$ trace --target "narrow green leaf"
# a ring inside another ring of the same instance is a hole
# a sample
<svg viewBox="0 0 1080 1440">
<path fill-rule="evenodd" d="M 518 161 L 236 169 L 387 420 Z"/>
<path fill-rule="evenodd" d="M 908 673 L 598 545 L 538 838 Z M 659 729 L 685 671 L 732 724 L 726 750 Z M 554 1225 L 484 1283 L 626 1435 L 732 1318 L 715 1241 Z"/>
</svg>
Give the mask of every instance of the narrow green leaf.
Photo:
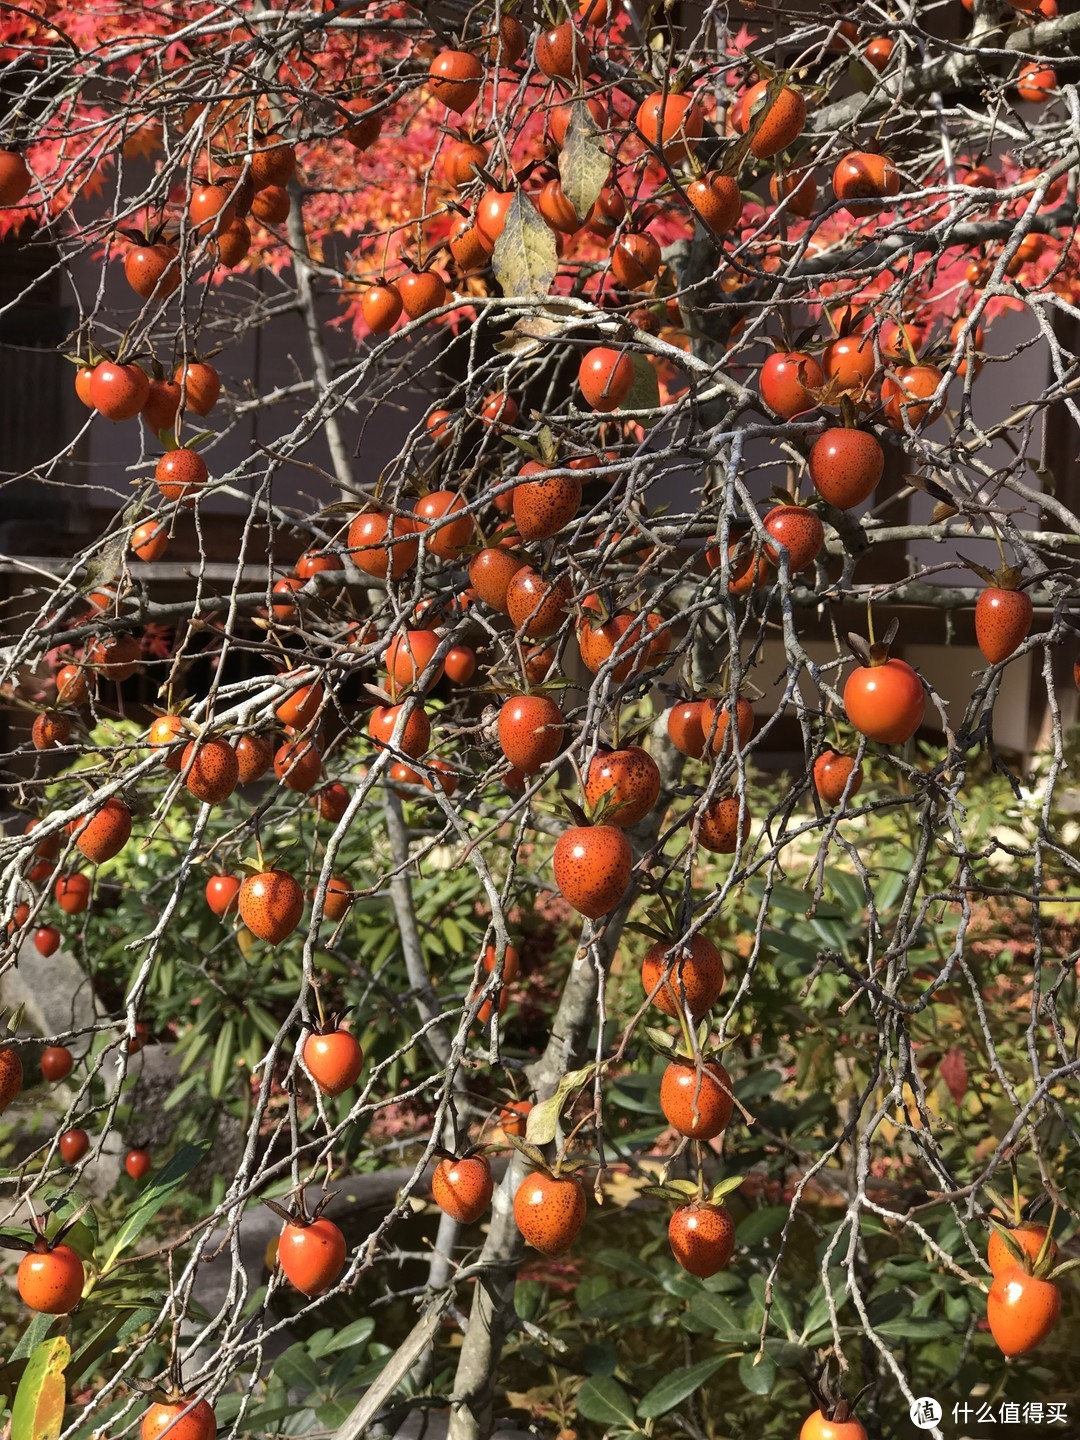
<svg viewBox="0 0 1080 1440">
<path fill-rule="evenodd" d="M 246 1005 L 248 1015 L 264 1038 L 272 1042 L 276 1039 L 279 1028 L 278 1022 L 274 1018 L 264 1007 L 254 1002 L 248 997 Z"/>
<path fill-rule="evenodd" d="M 275 1363 L 275 1372 L 289 1387 L 310 1392 L 318 1390 L 321 1379 L 319 1368 L 302 1344 L 296 1343 L 282 1354 Z"/>
<path fill-rule="evenodd" d="M 740 1343 L 752 1338 L 752 1332 L 747 1329 L 733 1307 L 719 1295 L 710 1291 L 700 1291 L 691 1302 L 691 1310 L 696 1319 L 713 1331 L 723 1342 Z"/>
<path fill-rule="evenodd" d="M 647 1308 L 652 1298 L 639 1287 L 629 1287 L 608 1291 L 578 1305 L 579 1313 L 589 1319 L 608 1319 L 625 1318 Z"/>
<path fill-rule="evenodd" d="M 369 1317 L 363 1317 L 348 1325 L 336 1335 L 324 1348 L 322 1353 L 327 1355 L 346 1349 L 359 1349 L 366 1345 L 375 1329 L 375 1321 Z"/>
<path fill-rule="evenodd" d="M 738 1370 L 741 1382 L 747 1390 L 756 1395 L 766 1395 L 771 1390 L 776 1378 L 776 1365 L 768 1355 L 763 1353 L 758 1364 L 756 1354 L 747 1353 L 740 1358 Z"/>
<path fill-rule="evenodd" d="M 741 1174 L 727 1177 L 716 1184 L 709 1193 L 709 1202 L 713 1204 L 720 1204 L 727 1196 L 735 1191 L 743 1184 L 746 1177 Z"/>
<path fill-rule="evenodd" d="M 817 958 L 819 946 L 815 943 L 783 930 L 774 930 L 767 927 L 762 931 L 762 939 L 767 949 L 781 955 L 786 955 L 798 960 L 812 964 Z"/>
<path fill-rule="evenodd" d="M 919 1341 L 948 1338 L 954 1334 L 954 1327 L 948 1322 L 943 1320 L 913 1319 L 905 1317 L 899 1317 L 880 1323 L 874 1327 L 878 1335 L 889 1339 Z"/>
<path fill-rule="evenodd" d="M 156 1176 L 129 1213 L 117 1236 L 110 1254 L 101 1271 L 102 1275 L 106 1275 L 123 1252 L 133 1244 L 154 1216 L 211 1149 L 211 1140 L 205 1140 L 193 1145 L 184 1145 Z"/>
<path fill-rule="evenodd" d="M 188 1094 L 201 1083 L 202 1077 L 196 1073 L 189 1076 L 180 1082 L 166 1098 L 162 1106 L 162 1110 L 167 1113 L 181 1105 Z"/>
<path fill-rule="evenodd" d="M 8 1364 L 26 1359 L 37 1350 L 44 1340 L 50 1328 L 56 1322 L 56 1317 L 42 1313 L 33 1316 L 8 1359 Z"/>
<path fill-rule="evenodd" d="M 840 901 L 848 916 L 860 916 L 865 909 L 866 899 L 862 884 L 857 877 L 835 867 L 827 867 L 825 873 L 826 881 Z"/>
<path fill-rule="evenodd" d="M 55 1237 L 62 1226 L 71 1220 L 77 1211 L 82 1210 L 80 1217 L 65 1233 L 64 1240 L 87 1263 L 93 1262 L 99 1237 L 99 1229 L 97 1216 L 93 1208 L 85 1208 L 85 1196 L 73 1191 L 64 1195 L 48 1191 L 45 1197 L 49 1212 L 46 1234 L 51 1239 Z"/>
<path fill-rule="evenodd" d="M 699 1389 L 724 1363 L 725 1357 L 713 1357 L 708 1360 L 674 1370 L 662 1379 L 647 1393 L 638 1406 L 638 1416 L 649 1419 L 665 1414 Z"/>
<path fill-rule="evenodd" d="M 31 1357 L 16 1392 L 12 1413 L 11 1434 L 21 1440 L 56 1440 L 62 1428 L 65 1396 L 65 1371 L 70 1358 L 70 1347 L 65 1337 L 59 1336 L 40 1344 Z"/>
<path fill-rule="evenodd" d="M 796 1332 L 795 1319 L 789 1296 L 779 1284 L 774 1284 L 770 1314 L 772 1323 L 787 1335 L 793 1339 Z M 766 1281 L 763 1275 L 754 1273 L 750 1278 L 750 1290 L 764 1312 L 765 1303 Z"/>
<path fill-rule="evenodd" d="M 460 925 L 452 916 L 445 916 L 442 921 L 442 928 L 447 941 L 452 948 L 462 954 L 466 951 L 466 940 Z"/>
<path fill-rule="evenodd" d="M 228 1079 L 234 1067 L 235 1029 L 235 1021 L 230 1017 L 225 1020 L 218 1035 L 211 1064 L 209 1083 L 209 1092 L 212 1098 L 219 1099 L 223 1093 Z"/>
<path fill-rule="evenodd" d="M 632 1277 L 654 1284 L 657 1276 L 655 1266 L 647 1263 L 639 1257 L 621 1249 L 603 1248 L 593 1254 L 591 1258 L 604 1267 L 618 1271 L 625 1277 Z"/>
<path fill-rule="evenodd" d="M 662 1187 L 669 1191 L 674 1191 L 676 1195 L 683 1199 L 692 1200 L 698 1197 L 699 1191 L 699 1186 L 697 1182 L 686 1179 L 675 1179 L 668 1181 L 667 1187 Z"/>
<path fill-rule="evenodd" d="M 635 1421 L 633 1403 L 621 1385 L 609 1376 L 596 1376 L 587 1380 L 577 1395 L 577 1409 L 584 1418 L 600 1424 L 626 1426 L 635 1430 L 639 1429 Z"/>
<path fill-rule="evenodd" d="M 108 1316 L 105 1322 L 75 1354 L 69 1366 L 73 1383 L 92 1369 L 96 1362 L 109 1350 L 114 1348 L 117 1335 L 128 1319 L 127 1313 L 122 1310 L 114 1310 Z"/>
<path fill-rule="evenodd" d="M 740 1244 L 752 1246 L 779 1231 L 783 1226 L 788 1216 L 788 1208 L 784 1206 L 765 1207 L 751 1212 L 738 1224 L 737 1235 Z"/>
<path fill-rule="evenodd" d="M 87 594 L 103 584 L 110 584 L 115 581 L 123 565 L 129 543 L 127 534 L 123 531 L 118 531 L 87 561 L 79 583 Z"/>
</svg>

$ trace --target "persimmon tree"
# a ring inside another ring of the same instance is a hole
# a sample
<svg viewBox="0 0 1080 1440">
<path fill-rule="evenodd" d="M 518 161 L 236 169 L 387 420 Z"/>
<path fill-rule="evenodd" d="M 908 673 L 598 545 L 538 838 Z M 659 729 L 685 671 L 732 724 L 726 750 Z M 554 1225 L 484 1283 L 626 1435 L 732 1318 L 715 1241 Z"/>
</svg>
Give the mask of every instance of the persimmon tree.
<svg viewBox="0 0 1080 1440">
<path fill-rule="evenodd" d="M 793 11 L 587 2 L 573 11 L 393 3 L 163 8 L 38 2 L 1 13 L 0 237 L 76 308 L 66 349 L 84 421 L 6 483 L 36 482 L 42 511 L 105 426 L 117 429 L 128 470 L 92 476 L 112 507 L 101 533 L 58 564 L 10 556 L 2 675 L 7 711 L 4 965 L 32 987 L 36 955 L 70 952 L 93 996 L 93 1022 L 36 1037 L 11 1013 L 0 1076 L 12 1155 L 4 1179 L 4 1242 L 19 1252 L 19 1337 L 3 1376 L 14 1435 L 363 1433 L 417 1408 L 447 1410 L 454 1440 L 485 1436 L 509 1409 L 570 1427 L 718 1434 L 734 1410 L 761 1435 L 884 1434 L 918 1396 L 1049 1345 L 1068 1280 L 1060 1245 L 1075 1210 L 1076 861 L 1068 794 L 1079 522 L 1048 436 L 1075 438 L 1077 15 L 995 1 Z M 901 656 L 936 614 L 971 623 L 982 663 L 946 695 Z M 1046 693 L 1044 748 L 1032 761 L 994 742 L 1011 666 Z M 285 316 L 302 321 L 294 380 L 262 395 L 232 361 L 246 336 L 277 346 Z M 569 1342 L 537 1292 L 576 1265 L 583 1329 Z M 394 1186 L 359 1234 L 336 1192 L 385 1170 Z M 281 1231 L 267 1271 L 254 1273 L 243 1238 L 269 1206 Z M 391 1346 L 372 1340 L 379 1306 L 404 1294 L 418 1309 Z M 592 1274 L 581 1226 L 602 1227 L 618 1284 Z M 421 1252 L 409 1250 L 413 1210 L 432 1193 L 442 1218 Z M 128 1179 L 103 1198 L 91 1181 L 120 1136 Z M 597 1324 L 653 1330 L 643 1369 Z M 403 446 L 376 474 L 371 437 L 405 415 Z M 143 1078 L 151 1051 L 174 1057 L 156 1105 Z M 994 372 L 1018 380 L 1007 401 L 985 404 Z M 233 556 L 215 496 L 241 517 Z M 647 1264 L 617 1232 L 645 1223 Z"/>
</svg>

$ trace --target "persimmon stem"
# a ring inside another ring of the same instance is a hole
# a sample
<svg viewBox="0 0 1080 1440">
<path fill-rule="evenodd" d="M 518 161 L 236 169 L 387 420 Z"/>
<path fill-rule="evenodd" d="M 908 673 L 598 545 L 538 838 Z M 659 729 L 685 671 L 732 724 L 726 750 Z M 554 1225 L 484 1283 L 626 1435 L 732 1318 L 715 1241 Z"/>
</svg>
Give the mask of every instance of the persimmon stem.
<svg viewBox="0 0 1080 1440">
<path fill-rule="evenodd" d="M 566 1137 L 558 1152 L 554 1168 L 557 1174 L 562 1165 L 568 1150 L 579 1131 L 594 1118 L 595 1113 L 591 1108 L 573 1127 Z"/>
<path fill-rule="evenodd" d="M 1046 1230 L 1035 1261 L 1036 1270 L 1045 1261 L 1046 1257 L 1054 1243 L 1053 1238 L 1053 1231 L 1058 1211 L 1058 1203 L 1055 1197 L 1052 1203 L 1051 1215 L 1046 1227 Z"/>
<path fill-rule="evenodd" d="M 696 1036 L 692 1032 L 690 1025 L 690 1019 L 687 1013 L 685 1003 L 678 1006 L 678 1018 L 684 1044 L 688 1057 L 693 1057 L 697 1052 Z M 677 962 L 677 958 L 672 964 L 673 972 Z"/>
</svg>

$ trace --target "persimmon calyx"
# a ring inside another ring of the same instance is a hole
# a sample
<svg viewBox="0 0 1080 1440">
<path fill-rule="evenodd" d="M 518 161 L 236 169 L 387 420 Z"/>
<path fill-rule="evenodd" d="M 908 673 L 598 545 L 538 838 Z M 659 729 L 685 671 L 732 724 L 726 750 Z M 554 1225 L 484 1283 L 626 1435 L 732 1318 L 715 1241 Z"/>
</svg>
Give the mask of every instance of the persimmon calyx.
<svg viewBox="0 0 1080 1440">
<path fill-rule="evenodd" d="M 1021 567 L 1004 565 L 997 570 L 993 570 L 969 559 L 957 552 L 959 560 L 989 586 L 1006 591 L 1017 591 L 1024 588 L 1024 573 Z"/>
<path fill-rule="evenodd" d="M 680 1207 L 690 1203 L 700 1203 L 705 1201 L 705 1193 L 703 1183 L 686 1179 L 671 1179 L 660 1185 L 645 1187 L 641 1193 L 652 1198 L 663 1199 Z"/>
<path fill-rule="evenodd" d="M 579 827 L 588 827 L 596 822 L 580 804 L 568 796 L 564 796 L 565 805 L 575 825 Z"/>
<path fill-rule="evenodd" d="M 287 1224 L 297 1228 L 306 1228 L 315 1223 L 339 1192 L 333 1191 L 327 1192 L 322 1196 L 313 1212 L 308 1213 L 304 1188 L 300 1187 L 293 1195 L 291 1204 L 288 1208 L 271 1199 L 263 1197 L 262 1202 Z"/>
<path fill-rule="evenodd" d="M 715 1184 L 710 1191 L 708 1197 L 708 1203 L 712 1205 L 719 1205 L 730 1194 L 737 1190 L 745 1181 L 747 1177 L 741 1174 L 726 1177 Z"/>
<path fill-rule="evenodd" d="M 881 640 L 868 641 L 862 636 L 854 632 L 848 632 L 846 638 L 849 648 L 862 665 L 874 667 L 884 665 L 889 660 L 891 649 L 899 629 L 899 622 L 894 618 Z"/>
<path fill-rule="evenodd" d="M 555 1179 L 555 1170 L 539 1147 L 525 1139 L 507 1132 L 505 1138 L 514 1150 L 525 1159 L 534 1170 L 541 1172 Z"/>
</svg>

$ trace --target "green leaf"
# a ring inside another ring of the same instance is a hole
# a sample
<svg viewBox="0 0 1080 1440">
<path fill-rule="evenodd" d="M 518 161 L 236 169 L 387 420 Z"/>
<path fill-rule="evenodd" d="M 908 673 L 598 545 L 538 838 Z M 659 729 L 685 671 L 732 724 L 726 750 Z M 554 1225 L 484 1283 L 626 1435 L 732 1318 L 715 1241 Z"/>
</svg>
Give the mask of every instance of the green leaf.
<svg viewBox="0 0 1080 1440">
<path fill-rule="evenodd" d="M 138 1238 L 154 1216 L 207 1154 L 213 1144 L 209 1139 L 196 1144 L 183 1146 L 154 1178 L 128 1215 L 117 1236 L 112 1251 L 100 1272 L 106 1275 L 119 1258 Z"/>
<path fill-rule="evenodd" d="M 116 1337 L 128 1318 L 126 1312 L 116 1309 L 108 1317 L 105 1324 L 99 1327 L 93 1337 L 76 1352 L 70 1364 L 71 1375 L 73 1382 L 92 1369 L 96 1362 L 106 1351 L 114 1348 Z"/>
<path fill-rule="evenodd" d="M 203 1077 L 198 1073 L 194 1073 L 179 1083 L 166 1098 L 162 1106 L 162 1110 L 167 1113 L 180 1106 L 188 1094 L 203 1084 Z"/>
<path fill-rule="evenodd" d="M 698 1183 L 688 1179 L 675 1179 L 668 1181 L 666 1185 L 657 1187 L 649 1186 L 644 1188 L 641 1193 L 654 1195 L 661 1198 L 683 1202 L 697 1199 L 700 1192 Z"/>
<path fill-rule="evenodd" d="M 838 898 L 849 919 L 861 917 L 866 905 L 866 899 L 862 884 L 856 876 L 834 867 L 827 867 L 825 873 L 826 881 Z"/>
<path fill-rule="evenodd" d="M 667 1055 L 674 1054 L 678 1047 L 679 1040 L 668 1031 L 658 1027 L 644 1026 L 644 1034 L 649 1042 L 660 1054 Z"/>
<path fill-rule="evenodd" d="M 788 1208 L 784 1206 L 774 1206 L 752 1211 L 737 1226 L 737 1237 L 740 1244 L 751 1246 L 776 1233 L 782 1228 L 788 1217 Z"/>
<path fill-rule="evenodd" d="M 724 1363 L 726 1357 L 713 1357 L 697 1364 L 676 1369 L 659 1381 L 644 1397 L 638 1407 L 638 1415 L 648 1420 L 665 1414 L 699 1389 Z"/>
<path fill-rule="evenodd" d="M 740 1359 L 738 1369 L 741 1382 L 747 1390 L 756 1395 L 766 1395 L 771 1390 L 776 1378 L 776 1365 L 767 1354 L 762 1354 L 759 1361 L 756 1353 L 746 1353 Z"/>
<path fill-rule="evenodd" d="M 779 1285 L 774 1282 L 770 1315 L 771 1322 L 793 1339 L 796 1331 L 794 1315 L 789 1297 Z M 751 1275 L 749 1284 L 751 1292 L 764 1313 L 765 1301 L 766 1281 L 763 1275 L 756 1273 Z"/>
<path fill-rule="evenodd" d="M 796 935 L 785 931 L 770 929 L 766 927 L 761 934 L 766 949 L 812 964 L 817 958 L 819 946 Z"/>
<path fill-rule="evenodd" d="M 558 167 L 563 191 L 579 218 L 583 220 L 597 200 L 610 173 L 611 161 L 603 142 L 603 133 L 594 120 L 585 101 L 579 100 L 572 103 L 564 144 L 559 156 Z"/>
<path fill-rule="evenodd" d="M 583 1417 L 600 1424 L 626 1426 L 635 1430 L 639 1429 L 635 1421 L 633 1404 L 623 1387 L 611 1377 L 599 1376 L 587 1380 L 577 1395 L 577 1409 Z"/>
<path fill-rule="evenodd" d="M 247 1015 L 265 1039 L 272 1042 L 277 1038 L 280 1027 L 270 1012 L 247 997 L 245 1003 Z"/>
<path fill-rule="evenodd" d="M 322 1405 L 314 1412 L 320 1427 L 324 1429 L 326 1433 L 334 1433 L 344 1424 L 352 1410 L 355 1402 L 351 1399 L 342 1397 L 333 1399 Z"/>
<path fill-rule="evenodd" d="M 329 1371 L 323 1377 L 322 1388 L 325 1393 L 333 1395 L 338 1394 L 351 1381 L 366 1348 L 355 1348 L 338 1353 L 332 1357 Z"/>
<path fill-rule="evenodd" d="M 708 1199 L 710 1204 L 719 1205 L 724 1200 L 726 1196 L 738 1189 L 746 1179 L 745 1175 L 735 1175 L 727 1177 L 716 1184 L 709 1193 Z"/>
<path fill-rule="evenodd" d="M 50 1328 L 54 1324 L 56 1317 L 42 1313 L 34 1315 L 8 1359 L 9 1364 L 28 1358 L 43 1342 Z"/>
<path fill-rule="evenodd" d="M 541 1313 L 547 1292 L 545 1286 L 535 1281 L 521 1280 L 515 1285 L 513 1298 L 515 1313 L 522 1320 L 537 1320 Z"/>
<path fill-rule="evenodd" d="M 252 1434 L 257 1433 L 279 1432 L 283 1428 L 277 1423 L 297 1414 L 302 1407 L 298 1404 L 280 1404 L 253 1410 L 248 1410 L 246 1420 L 246 1433 Z M 219 1400 L 215 1407 L 220 1428 L 230 1418 Z M 235 1397 L 238 1401 L 241 1397 Z"/>
<path fill-rule="evenodd" d="M 281 1378 L 289 1388 L 295 1388 L 311 1392 L 318 1390 L 321 1378 L 319 1368 L 302 1344 L 296 1342 L 278 1358 L 274 1366 L 275 1374 Z"/>
<path fill-rule="evenodd" d="M 650 1283 L 656 1283 L 656 1269 L 638 1257 L 620 1249 L 604 1248 L 593 1254 L 592 1258 L 597 1263 L 621 1273 L 625 1277 L 634 1277 Z"/>
<path fill-rule="evenodd" d="M 614 1346 L 606 1343 L 592 1343 L 586 1345 L 583 1352 L 583 1368 L 588 1376 L 612 1376 L 617 1366 L 617 1352 Z"/>
<path fill-rule="evenodd" d="M 56 1440 L 62 1428 L 65 1396 L 65 1371 L 70 1358 L 70 1347 L 65 1337 L 59 1336 L 40 1344 L 31 1356 L 16 1393 L 12 1412 L 11 1433 L 21 1440 Z"/>
<path fill-rule="evenodd" d="M 629 1287 L 606 1291 L 578 1303 L 579 1314 L 591 1319 L 607 1319 L 624 1318 L 643 1310 L 651 1303 L 652 1297 L 640 1287 Z"/>
<path fill-rule="evenodd" d="M 369 1317 L 364 1317 L 349 1324 L 341 1331 L 324 1347 L 321 1353 L 325 1355 L 346 1349 L 364 1347 L 375 1330 L 375 1321 Z"/>
<path fill-rule="evenodd" d="M 764 1346 L 765 1352 L 778 1368 L 797 1368 L 806 1366 L 810 1358 L 806 1347 L 800 1344 L 770 1336 L 766 1337 Z"/>
<path fill-rule="evenodd" d="M 950 1324 L 963 1330 L 970 1314 L 970 1306 L 966 1295 L 960 1294 L 947 1296 L 945 1300 L 945 1311 L 946 1317 Z"/>
<path fill-rule="evenodd" d="M 781 911 L 803 918 L 809 903 L 809 895 L 795 887 L 783 884 L 778 884 L 770 888 L 770 912 Z M 747 889 L 756 900 L 764 899 L 765 887 L 761 880 L 756 879 L 748 883 Z"/>
<path fill-rule="evenodd" d="M 464 934 L 459 924 L 453 917 L 448 915 L 442 919 L 442 929 L 450 946 L 460 953 L 464 953 L 466 949 L 466 942 Z"/>
<path fill-rule="evenodd" d="M 307 1338 L 307 1347 L 310 1355 L 316 1359 L 322 1358 L 326 1348 L 333 1340 L 335 1332 L 330 1327 L 324 1327 Z"/>
<path fill-rule="evenodd" d="M 621 408 L 625 410 L 658 410 L 660 405 L 658 377 L 657 372 L 647 356 L 639 352 L 628 352 L 634 366 L 634 380 L 627 398 Z M 649 419 L 642 419 L 638 422 L 647 427 L 654 423 L 660 416 Z"/>
<path fill-rule="evenodd" d="M 874 888 L 875 900 L 879 915 L 884 916 L 893 908 L 908 878 L 905 873 L 897 870 L 878 871 L 878 877 Z"/>
<path fill-rule="evenodd" d="M 81 1209 L 83 1213 L 66 1232 L 63 1239 L 86 1263 L 93 1263 L 99 1236 L 97 1216 L 92 1208 L 86 1208 L 84 1196 L 74 1192 L 65 1195 L 49 1192 L 45 1197 L 49 1212 L 46 1234 L 51 1239 L 55 1237 L 60 1229 Z"/>
<path fill-rule="evenodd" d="M 952 1342 L 932 1343 L 919 1348 L 919 1364 L 935 1371 L 944 1376 L 954 1375 L 961 1360 L 961 1344 L 954 1338 Z"/>
<path fill-rule="evenodd" d="M 955 1334 L 953 1325 L 943 1320 L 914 1319 L 909 1317 L 900 1317 L 882 1322 L 874 1327 L 878 1335 L 890 1339 L 918 1341 L 949 1338 Z"/>
<path fill-rule="evenodd" d="M 523 190 L 518 189 L 508 208 L 504 227 L 495 244 L 491 262 L 495 277 L 505 296 L 530 296 L 541 298 L 548 294 L 558 267 L 558 258 L 555 237 Z"/>
<path fill-rule="evenodd" d="M 829 1300 L 824 1288 L 819 1285 L 816 1290 L 804 1324 L 802 1339 L 805 1344 L 809 1337 L 820 1329 L 829 1326 Z M 843 1270 L 837 1268 L 829 1270 L 830 1286 L 838 1318 L 847 1300 L 848 1289 Z"/>
<path fill-rule="evenodd" d="M 235 1020 L 230 1016 L 224 1022 L 218 1034 L 211 1065 L 209 1084 L 209 1094 L 216 1099 L 221 1098 L 228 1080 L 233 1070 L 235 1042 Z"/>
<path fill-rule="evenodd" d="M 733 1307 L 718 1294 L 702 1290 L 692 1299 L 690 1309 L 695 1318 L 712 1330 L 723 1340 L 738 1343 L 742 1343 L 753 1338 L 753 1333 L 746 1328 Z"/>
</svg>

